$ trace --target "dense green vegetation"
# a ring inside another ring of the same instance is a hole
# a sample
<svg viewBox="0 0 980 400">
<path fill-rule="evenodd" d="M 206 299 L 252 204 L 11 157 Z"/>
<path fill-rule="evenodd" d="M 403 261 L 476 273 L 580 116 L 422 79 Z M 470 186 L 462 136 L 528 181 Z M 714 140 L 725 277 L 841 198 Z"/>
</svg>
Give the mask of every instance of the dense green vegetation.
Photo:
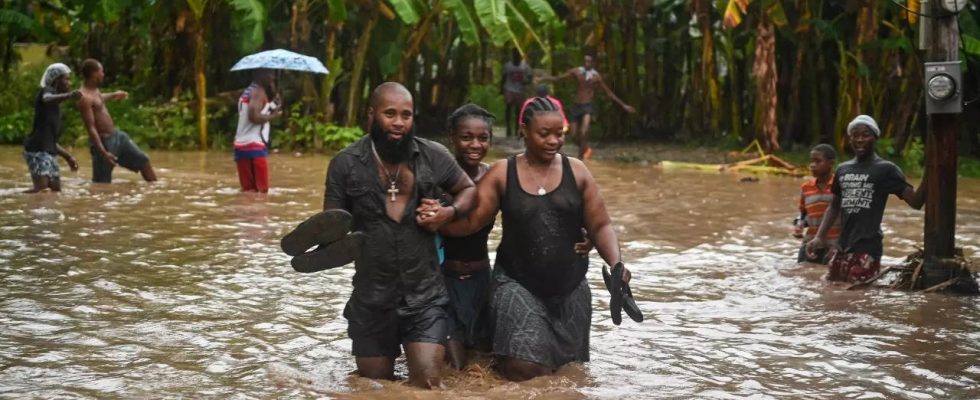
<svg viewBox="0 0 980 400">
<path fill-rule="evenodd" d="M 556 74 L 580 64 L 584 54 L 597 54 L 597 66 L 614 91 L 640 111 L 630 116 L 599 95 L 598 123 L 591 133 L 606 140 L 632 139 L 740 145 L 757 138 L 770 150 L 802 150 L 817 142 L 842 143 L 843 127 L 856 113 L 868 113 L 879 119 L 890 157 L 921 158 L 913 139 L 924 134 L 922 103 L 922 52 L 915 47 L 917 26 L 896 3 L 915 7 L 918 1 L 826 0 L 279 0 L 0 0 L 0 65 L 7 79 L 0 83 L 0 142 L 16 144 L 29 129 L 31 105 L 42 66 L 19 62 L 15 42 L 51 43 L 52 58 L 75 67 L 86 57 L 99 58 L 107 68 L 107 86 L 131 91 L 131 100 L 110 106 L 119 125 L 144 146 L 172 148 L 227 147 L 235 127 L 234 100 L 250 78 L 247 73 L 227 72 L 240 57 L 261 49 L 284 48 L 320 58 L 332 73 L 326 76 L 286 72 L 280 84 L 290 111 L 275 138 L 280 146 L 336 148 L 360 133 L 355 127 L 362 122 L 369 88 L 385 80 L 402 81 L 416 92 L 422 134 L 439 134 L 446 114 L 465 101 L 476 101 L 501 114 L 500 66 L 517 47 L 539 74 Z M 974 1 L 958 17 L 964 44 L 960 54 L 966 62 L 965 98 L 980 96 L 980 10 Z M 961 142 L 962 155 L 980 156 L 980 111 L 975 101 L 966 107 Z M 553 86 L 559 98 L 570 102 L 574 84 L 566 81 Z M 83 137 L 76 123 L 67 123 L 70 140 Z M 77 122 L 77 113 L 67 110 L 66 119 Z"/>
</svg>

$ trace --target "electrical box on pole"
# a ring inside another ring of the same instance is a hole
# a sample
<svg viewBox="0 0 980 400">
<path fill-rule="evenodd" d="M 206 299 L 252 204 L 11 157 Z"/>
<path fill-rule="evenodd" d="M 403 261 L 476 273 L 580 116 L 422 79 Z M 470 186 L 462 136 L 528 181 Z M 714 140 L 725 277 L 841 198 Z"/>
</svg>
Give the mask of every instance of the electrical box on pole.
<svg viewBox="0 0 980 400">
<path fill-rule="evenodd" d="M 926 110 L 928 114 L 955 114 L 962 113 L 962 93 L 961 84 L 962 80 L 960 62 L 955 60 L 945 62 L 925 62 L 925 72 Z"/>
</svg>

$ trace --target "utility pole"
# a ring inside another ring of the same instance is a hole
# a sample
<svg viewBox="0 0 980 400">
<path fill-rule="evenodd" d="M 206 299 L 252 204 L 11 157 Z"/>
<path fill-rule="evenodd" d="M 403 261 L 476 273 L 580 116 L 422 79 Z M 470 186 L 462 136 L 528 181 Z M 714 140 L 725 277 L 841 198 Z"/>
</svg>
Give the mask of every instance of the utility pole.
<svg viewBox="0 0 980 400">
<path fill-rule="evenodd" d="M 959 271 L 948 263 L 954 255 L 954 239 L 956 212 L 958 150 L 957 143 L 961 125 L 961 112 L 929 112 L 927 125 L 926 162 L 925 178 L 926 190 L 923 275 L 918 287 L 929 287 L 953 278 Z M 959 28 L 956 15 L 942 6 L 943 0 L 924 1 L 923 14 L 933 16 L 923 28 L 928 30 L 926 62 L 959 62 Z M 928 80 L 930 68 L 927 64 L 926 69 L 927 83 L 925 89 L 926 102 L 937 100 L 930 92 L 931 86 Z M 954 91 L 961 91 L 957 84 L 954 79 Z M 956 96 L 957 107 L 961 105 L 961 98 Z M 958 65 L 953 65 L 956 70 L 958 76 Z M 957 0 L 965 4 L 966 0 Z"/>
</svg>

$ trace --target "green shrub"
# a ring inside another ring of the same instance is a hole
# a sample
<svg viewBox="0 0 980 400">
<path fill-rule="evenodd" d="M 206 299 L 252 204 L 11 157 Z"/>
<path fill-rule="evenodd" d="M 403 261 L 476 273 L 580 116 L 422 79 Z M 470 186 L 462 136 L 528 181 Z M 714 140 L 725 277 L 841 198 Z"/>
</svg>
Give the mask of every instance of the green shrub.
<svg viewBox="0 0 980 400">
<path fill-rule="evenodd" d="M 142 103 L 129 98 L 128 100 L 108 102 L 107 106 L 112 115 L 115 126 L 129 135 L 140 147 L 156 149 L 176 149 L 180 150 L 197 149 L 199 145 L 198 134 L 194 112 L 191 108 L 193 103 L 185 101 L 153 103 Z M 77 111 L 64 112 L 64 122 L 63 143 L 72 143 L 76 146 L 86 146 L 88 142 L 88 134 Z M 209 119 L 220 119 L 222 115 L 220 111 L 209 115 Z M 216 132 L 212 128 L 208 132 Z"/>
<path fill-rule="evenodd" d="M 924 172 L 925 148 L 919 137 L 913 137 L 908 141 L 902 154 L 902 162 L 905 167 L 905 172 L 912 175 L 921 176 Z"/>
<path fill-rule="evenodd" d="M 32 124 L 33 110 L 20 110 L 0 117 L 0 144 L 17 144 L 22 143 L 24 139 L 30 132 L 32 128 Z"/>
<path fill-rule="evenodd" d="M 496 116 L 498 121 L 505 121 L 505 106 L 504 99 L 500 91 L 499 85 L 488 84 L 482 85 L 470 85 L 466 101 L 476 104 L 486 109 Z"/>
<path fill-rule="evenodd" d="M 960 175 L 964 177 L 975 178 L 980 178 L 980 159 L 964 157 L 960 157 L 959 160 L 958 170 Z"/>
<path fill-rule="evenodd" d="M 32 128 L 33 120 L 33 105 L 39 90 L 38 83 L 44 72 L 45 67 L 36 67 L 34 68 L 12 69 L 8 77 L 0 80 L 0 144 L 21 144 Z"/>
<path fill-rule="evenodd" d="M 359 127 L 345 127 L 322 122 L 322 117 L 317 114 L 302 115 L 303 103 L 297 102 L 290 107 L 290 118 L 285 134 L 276 135 L 272 136 L 273 147 L 310 150 L 314 148 L 317 140 L 321 142 L 323 150 L 332 151 L 339 150 L 360 139 L 364 133 Z"/>
<path fill-rule="evenodd" d="M 878 139 L 876 143 L 876 152 L 881 156 L 885 158 L 891 158 L 896 155 L 897 151 L 896 151 L 893 138 L 889 137 Z"/>
<path fill-rule="evenodd" d="M 5 119 L 15 113 L 26 111 L 28 114 L 33 115 L 33 104 L 39 89 L 38 83 L 45 70 L 46 67 L 35 67 L 31 68 L 12 68 L 9 75 L 0 80 L 0 116 Z M 78 82 L 77 77 L 73 75 L 73 81 Z M 28 132 L 23 133 L 25 136 Z"/>
<path fill-rule="evenodd" d="M 193 149 L 198 147 L 198 136 L 194 112 L 190 107 L 193 103 L 193 96 L 189 94 L 178 102 L 145 102 L 130 96 L 127 100 L 106 102 L 116 127 L 128 133 L 137 144 L 146 148 L 171 149 Z M 33 68 L 13 69 L 10 79 L 0 80 L 0 144 L 21 144 L 32 128 L 33 118 L 33 103 L 38 90 L 38 81 L 43 74 L 45 66 Z M 62 106 L 63 129 L 61 143 L 66 145 L 87 146 L 88 135 L 73 102 L 64 102 Z M 209 114 L 209 121 L 220 121 L 226 112 L 220 110 Z M 78 86 L 78 77 L 73 75 L 73 88 Z"/>
</svg>

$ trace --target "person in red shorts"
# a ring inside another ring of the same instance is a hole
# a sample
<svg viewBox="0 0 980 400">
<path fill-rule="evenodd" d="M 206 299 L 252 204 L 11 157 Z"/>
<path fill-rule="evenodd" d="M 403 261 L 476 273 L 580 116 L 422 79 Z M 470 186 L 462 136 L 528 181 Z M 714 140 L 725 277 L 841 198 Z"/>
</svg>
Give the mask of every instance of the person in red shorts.
<svg viewBox="0 0 980 400">
<path fill-rule="evenodd" d="M 267 160 L 269 145 L 270 121 L 281 116 L 282 112 L 275 98 L 275 74 L 273 70 L 265 69 L 257 69 L 253 74 L 253 81 L 244 91 L 238 101 L 239 118 L 234 143 L 234 158 L 237 168 L 241 190 L 245 192 L 255 192 L 266 193 L 269 189 L 269 177 Z"/>
<path fill-rule="evenodd" d="M 827 237 L 833 224 L 840 215 L 841 232 L 839 243 L 840 250 L 831 260 L 828 280 L 856 282 L 867 280 L 877 274 L 883 250 L 883 234 L 881 226 L 884 211 L 889 195 L 893 194 L 904 200 L 911 208 L 920 209 L 925 201 L 924 181 L 916 191 L 907 181 L 901 169 L 892 163 L 879 157 L 875 152 L 875 147 L 880 131 L 874 119 L 866 115 L 860 115 L 849 123 L 847 130 L 849 143 L 855 155 L 854 159 L 839 165 L 832 183 L 833 200 L 826 212 L 815 238 L 806 245 L 808 257 L 816 257 L 816 250 L 828 247 Z"/>
</svg>

